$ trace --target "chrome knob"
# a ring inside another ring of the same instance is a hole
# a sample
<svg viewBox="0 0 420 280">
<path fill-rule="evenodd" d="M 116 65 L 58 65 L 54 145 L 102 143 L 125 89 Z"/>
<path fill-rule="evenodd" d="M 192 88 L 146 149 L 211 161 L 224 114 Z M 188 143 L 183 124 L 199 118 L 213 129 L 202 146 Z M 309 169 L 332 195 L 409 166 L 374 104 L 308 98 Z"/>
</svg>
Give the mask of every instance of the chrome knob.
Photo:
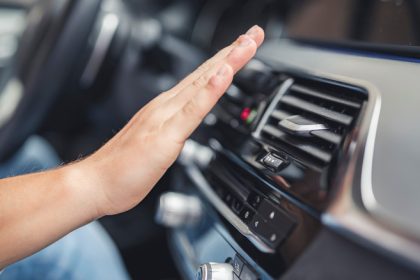
<svg viewBox="0 0 420 280">
<path fill-rule="evenodd" d="M 158 209 L 156 215 L 156 222 L 162 225 L 169 227 L 177 227 L 197 224 L 202 216 L 202 206 L 200 201 L 197 197 L 174 192 L 168 192 L 161 195 L 159 201 Z"/>
<path fill-rule="evenodd" d="M 197 272 L 196 276 L 196 280 L 233 280 L 233 268 L 231 264 L 227 263 L 215 263 L 209 262 L 211 263 L 206 263 L 200 266 Z"/>
<path fill-rule="evenodd" d="M 191 164 L 196 164 L 201 167 L 206 167 L 209 163 L 213 157 L 213 152 L 210 148 L 200 144 L 197 142 L 190 139 L 186 141 L 178 159 L 178 162 L 182 164 L 187 166 Z"/>
</svg>

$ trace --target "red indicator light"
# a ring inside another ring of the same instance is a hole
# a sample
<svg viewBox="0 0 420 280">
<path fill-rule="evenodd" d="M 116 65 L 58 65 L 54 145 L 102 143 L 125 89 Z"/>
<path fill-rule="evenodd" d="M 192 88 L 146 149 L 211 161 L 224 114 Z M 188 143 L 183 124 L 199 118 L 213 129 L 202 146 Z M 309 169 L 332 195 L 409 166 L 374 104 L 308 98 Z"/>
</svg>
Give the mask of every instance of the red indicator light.
<svg viewBox="0 0 420 280">
<path fill-rule="evenodd" d="M 251 109 L 247 107 L 248 108 L 244 108 L 242 111 L 240 116 L 241 120 L 246 121 L 247 121 L 248 118 L 251 113 Z"/>
<path fill-rule="evenodd" d="M 243 109 L 240 116 L 241 120 L 245 122 L 247 124 L 251 124 L 254 120 L 257 115 L 257 111 L 248 107 L 247 107 Z"/>
</svg>

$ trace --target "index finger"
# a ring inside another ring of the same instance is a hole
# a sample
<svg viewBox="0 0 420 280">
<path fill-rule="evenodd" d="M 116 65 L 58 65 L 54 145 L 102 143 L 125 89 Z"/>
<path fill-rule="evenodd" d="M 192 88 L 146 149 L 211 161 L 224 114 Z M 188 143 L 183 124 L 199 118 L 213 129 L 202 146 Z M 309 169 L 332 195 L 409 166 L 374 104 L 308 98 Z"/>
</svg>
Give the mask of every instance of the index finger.
<svg viewBox="0 0 420 280">
<path fill-rule="evenodd" d="M 224 48 L 217 53 L 211 58 L 209 59 L 201 65 L 170 90 L 170 91 L 175 93 L 178 92 L 196 80 L 211 68 L 217 64 L 227 56 L 240 42 L 240 36 L 232 44 Z M 245 34 L 249 36 L 253 40 L 254 40 L 258 48 L 261 45 L 264 39 L 264 33 L 261 27 L 255 25 L 249 29 Z"/>
<path fill-rule="evenodd" d="M 211 75 L 204 85 L 200 81 L 199 86 L 189 85 L 190 92 L 198 92 L 195 94 L 188 94 L 184 96 L 185 101 L 183 106 L 165 122 L 163 128 L 167 138 L 182 144 L 197 127 L 223 94 L 232 81 L 233 74 L 242 67 L 255 55 L 256 47 L 254 40 L 247 39 L 233 49 L 223 64 L 216 68 L 217 73 Z M 174 106 L 174 103 L 169 105 Z"/>
</svg>

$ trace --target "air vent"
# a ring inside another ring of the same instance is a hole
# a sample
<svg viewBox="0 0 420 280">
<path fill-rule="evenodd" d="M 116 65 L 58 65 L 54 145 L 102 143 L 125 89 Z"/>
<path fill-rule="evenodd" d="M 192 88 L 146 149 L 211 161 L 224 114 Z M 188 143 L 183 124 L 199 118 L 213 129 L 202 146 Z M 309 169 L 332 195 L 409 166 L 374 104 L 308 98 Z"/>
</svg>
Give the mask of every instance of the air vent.
<svg viewBox="0 0 420 280">
<path fill-rule="evenodd" d="M 326 81 L 297 78 L 293 78 L 294 82 L 287 91 L 280 99 L 272 111 L 268 112 L 270 115 L 261 128 L 260 137 L 270 144 L 287 152 L 298 159 L 324 165 L 330 163 L 356 121 L 367 97 L 366 93 L 360 89 Z"/>
</svg>

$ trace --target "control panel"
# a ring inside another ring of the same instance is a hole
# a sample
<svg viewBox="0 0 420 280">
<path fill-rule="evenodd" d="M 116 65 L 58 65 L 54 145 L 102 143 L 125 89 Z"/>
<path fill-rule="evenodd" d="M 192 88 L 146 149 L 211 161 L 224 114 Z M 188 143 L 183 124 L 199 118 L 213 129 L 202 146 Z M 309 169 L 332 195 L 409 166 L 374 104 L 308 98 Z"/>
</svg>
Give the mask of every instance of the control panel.
<svg viewBox="0 0 420 280">
<path fill-rule="evenodd" d="M 275 202 L 268 198 L 259 190 L 253 186 L 248 182 L 243 182 L 247 179 L 236 172 L 233 167 L 228 167 L 226 163 L 221 163 L 215 160 L 208 168 L 206 177 L 211 187 L 218 196 L 241 221 L 257 236 L 266 244 L 271 248 L 275 250 L 280 243 L 283 242 L 292 231 L 296 224 L 296 218 L 291 213 L 284 209 L 291 206 L 281 206 L 285 202 L 280 198 Z"/>
<path fill-rule="evenodd" d="M 328 205 L 331 191 L 330 187 L 337 161 L 351 143 L 351 135 L 364 109 L 367 96 L 363 89 L 287 70 L 275 70 L 255 59 L 237 75 L 233 84 L 208 116 L 196 135 L 186 143 L 179 159 L 187 182 L 178 190 L 186 195 L 183 201 L 202 201 L 195 208 L 200 210 L 200 216 L 185 213 L 186 205 L 176 211 L 162 212 L 162 223 L 170 226 L 177 225 L 175 231 L 184 231 L 186 235 L 183 240 L 191 240 L 193 247 L 201 248 L 201 243 L 197 239 L 207 235 L 202 227 L 203 222 L 211 224 L 207 230 L 216 232 L 228 244 L 224 249 L 226 253 L 221 256 L 207 258 L 195 269 L 197 279 L 270 279 L 280 277 L 303 252 L 316 236 L 321 228 L 320 215 Z M 184 222 L 177 221 L 180 216 Z M 209 252 L 216 253 L 207 247 Z"/>
</svg>

